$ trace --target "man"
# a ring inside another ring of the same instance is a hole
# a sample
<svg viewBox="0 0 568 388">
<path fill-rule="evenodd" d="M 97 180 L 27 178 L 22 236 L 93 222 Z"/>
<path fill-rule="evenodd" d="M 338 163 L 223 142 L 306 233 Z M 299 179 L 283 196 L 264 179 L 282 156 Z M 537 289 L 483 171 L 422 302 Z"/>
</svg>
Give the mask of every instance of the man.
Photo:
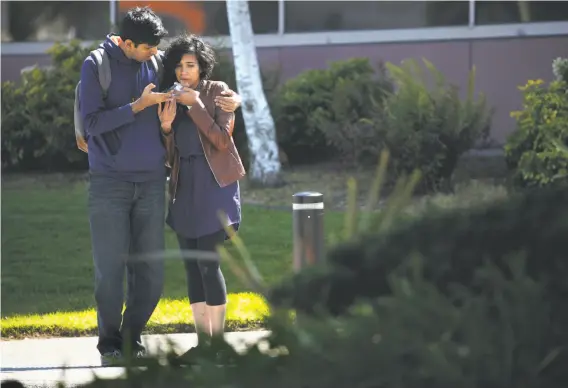
<svg viewBox="0 0 568 388">
<path fill-rule="evenodd" d="M 89 199 L 88 203 L 95 274 L 95 296 L 97 308 L 99 338 L 97 347 L 101 355 L 101 364 L 109 365 L 121 360 L 125 351 L 131 351 L 134 357 L 143 357 L 145 350 L 141 342 L 141 333 L 160 299 L 163 287 L 163 260 L 140 259 L 164 251 L 165 185 L 165 150 L 161 137 L 157 105 L 172 98 L 171 94 L 153 92 L 160 88 L 158 76 L 150 60 L 157 52 L 157 46 L 167 33 L 159 17 L 150 8 L 134 8 L 129 11 L 121 22 L 119 35 L 109 34 L 101 46 L 109 56 L 112 80 L 105 99 L 99 82 L 95 60 L 90 56 L 84 61 L 81 71 L 81 112 L 87 137 L 90 174 Z M 223 110 L 234 111 L 239 105 L 239 96 L 230 90 L 230 96 L 217 103 Z M 126 310 L 122 313 L 124 300 L 123 285 L 125 269 L 127 274 Z"/>
</svg>

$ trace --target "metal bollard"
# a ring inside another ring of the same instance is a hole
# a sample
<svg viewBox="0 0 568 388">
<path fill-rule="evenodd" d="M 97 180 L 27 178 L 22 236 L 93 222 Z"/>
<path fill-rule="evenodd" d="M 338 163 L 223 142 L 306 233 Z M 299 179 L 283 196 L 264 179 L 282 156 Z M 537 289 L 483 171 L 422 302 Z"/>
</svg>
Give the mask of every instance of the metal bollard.
<svg viewBox="0 0 568 388">
<path fill-rule="evenodd" d="M 293 238 L 294 250 L 293 268 L 296 273 L 307 265 L 312 265 L 321 262 L 324 258 L 324 209 L 323 194 L 316 192 L 301 192 L 293 195 L 293 202 L 292 206 L 293 214 Z"/>
</svg>

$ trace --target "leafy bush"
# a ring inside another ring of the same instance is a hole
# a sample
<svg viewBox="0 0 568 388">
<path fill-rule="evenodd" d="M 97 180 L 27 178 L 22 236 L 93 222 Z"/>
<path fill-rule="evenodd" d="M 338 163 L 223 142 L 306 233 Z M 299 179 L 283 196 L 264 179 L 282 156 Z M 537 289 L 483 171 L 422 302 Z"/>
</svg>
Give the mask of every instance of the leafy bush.
<svg viewBox="0 0 568 388">
<path fill-rule="evenodd" d="M 442 74 L 428 60 L 423 61 L 429 73 L 427 77 L 416 60 L 405 60 L 400 67 L 387 63 L 389 74 L 395 81 L 397 90 L 386 99 L 383 107 L 379 107 L 369 116 L 358 124 L 374 134 L 377 141 L 374 159 L 385 149 L 390 150 L 394 177 L 407 174 L 419 168 L 422 174 L 422 184 L 425 189 L 437 189 L 450 180 L 460 156 L 489 134 L 492 110 L 487 108 L 485 97 L 481 95 L 475 100 L 474 92 L 475 68 L 469 74 L 466 98 L 462 101 L 457 87 L 447 82 Z M 434 85 L 428 85 L 431 80 L 435 80 Z"/>
<path fill-rule="evenodd" d="M 73 129 L 74 90 L 79 79 L 81 66 L 91 48 L 83 48 L 77 40 L 67 45 L 57 44 L 48 50 L 54 65 L 50 68 L 35 68 L 23 74 L 19 86 L 9 81 L 2 84 L 2 167 L 13 169 L 31 169 L 56 170 L 86 166 L 86 156 L 77 149 Z"/>
<path fill-rule="evenodd" d="M 306 71 L 284 83 L 279 90 L 278 96 L 274 103 L 274 114 L 278 132 L 278 140 L 292 163 L 315 162 L 320 161 L 338 153 L 352 160 L 367 148 L 374 146 L 363 133 L 353 126 L 361 118 L 369 115 L 373 106 L 382 102 L 387 92 L 392 91 L 392 86 L 381 65 L 376 73 L 367 58 L 354 58 L 347 60 L 332 62 L 328 69 Z"/>
<path fill-rule="evenodd" d="M 288 306 L 307 313 L 316 313 L 320 310 L 334 314 L 343 314 L 360 298 L 372 298 L 389 293 L 388 276 L 394 273 L 404 273 L 415 253 L 424 256 L 425 276 L 444 292 L 449 293 L 457 283 L 470 288 L 475 271 L 487 261 L 509 274 L 504 262 L 512 255 L 525 255 L 528 273 L 534 280 L 546 282 L 546 298 L 551 301 L 553 308 L 555 335 L 559 336 L 558 342 L 568 344 L 568 334 L 564 328 L 568 326 L 568 314 L 564 306 L 568 291 L 568 264 L 565 259 L 565 237 L 568 233 L 568 197 L 565 190 L 553 188 L 513 195 L 495 203 L 470 209 L 461 209 L 451 212 L 442 212 L 433 209 L 422 213 L 421 218 L 402 221 L 387 232 L 371 235 L 339 246 L 328 255 L 329 264 L 308 269 L 292 277 L 272 290 L 270 301 L 277 306 Z"/>
<path fill-rule="evenodd" d="M 523 110 L 511 112 L 511 116 L 517 120 L 517 129 L 509 137 L 505 146 L 505 154 L 508 167 L 512 170 L 514 183 L 523 187 L 565 184 L 568 173 L 568 155 L 556 146 L 556 140 L 567 146 L 568 142 L 568 89 L 566 81 L 553 81 L 547 87 L 542 80 L 529 80 L 526 85 L 519 88 L 523 94 Z"/>
</svg>

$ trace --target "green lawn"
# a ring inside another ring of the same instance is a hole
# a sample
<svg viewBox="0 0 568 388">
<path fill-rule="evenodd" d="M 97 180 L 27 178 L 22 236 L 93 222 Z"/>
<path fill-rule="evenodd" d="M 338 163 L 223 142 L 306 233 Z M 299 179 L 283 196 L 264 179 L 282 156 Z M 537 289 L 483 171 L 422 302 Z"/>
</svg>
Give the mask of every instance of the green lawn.
<svg viewBox="0 0 568 388">
<path fill-rule="evenodd" d="M 81 182 L 70 183 L 63 181 L 48 185 L 33 180 L 2 183 L 2 249 L 1 286 L 2 334 L 18 335 L 18 325 L 28 336 L 35 326 L 39 334 L 78 334 L 94 331 L 93 269 L 86 206 L 86 184 Z M 270 284 L 276 282 L 292 270 L 292 216 L 290 211 L 267 210 L 259 207 L 243 206 L 243 222 L 240 234 L 265 280 Z M 171 324 L 167 331 L 173 330 L 189 318 L 189 306 L 185 303 L 175 302 L 186 298 L 186 281 L 182 263 L 176 256 L 166 261 L 166 281 L 163 302 L 152 319 L 152 326 L 159 331 L 160 324 Z M 250 322 L 259 321 L 249 315 L 255 311 L 260 318 L 267 312 L 261 299 L 249 294 L 236 294 L 248 291 L 225 265 L 224 270 L 230 296 L 234 306 L 231 315 L 236 322 L 228 326 L 240 327 L 248 325 L 238 323 L 240 315 Z M 343 216 L 339 213 L 327 212 L 325 220 L 326 235 L 339 232 L 343 224 Z M 177 250 L 176 237 L 167 228 L 167 249 Z M 62 312 L 78 312 L 70 315 Z M 243 307 L 250 306 L 251 312 Z"/>
</svg>

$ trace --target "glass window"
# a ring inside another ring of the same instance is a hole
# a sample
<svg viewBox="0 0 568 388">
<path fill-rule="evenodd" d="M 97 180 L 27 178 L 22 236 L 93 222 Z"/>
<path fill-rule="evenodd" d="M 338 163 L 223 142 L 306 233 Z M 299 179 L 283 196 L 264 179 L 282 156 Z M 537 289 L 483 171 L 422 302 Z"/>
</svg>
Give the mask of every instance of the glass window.
<svg viewBox="0 0 568 388">
<path fill-rule="evenodd" d="M 331 1 L 327 2 L 317 1 L 285 1 L 285 32 L 292 33 L 332 31 L 394 29 L 446 26 L 468 25 L 468 18 L 469 6 L 467 1 Z"/>
<path fill-rule="evenodd" d="M 110 30 L 110 6 L 108 1 L 2 1 L 2 42 L 45 41 L 65 41 L 76 38 L 83 40 L 102 40 Z M 206 36 L 229 35 L 225 1 L 124 1 L 117 4 L 118 11 L 117 22 L 123 17 L 127 10 L 136 5 L 150 5 L 155 12 L 161 16 L 171 36 L 187 31 Z M 278 33 L 278 1 L 249 1 L 253 29 L 256 34 Z"/>
<path fill-rule="evenodd" d="M 564 1 L 475 1 L 476 24 L 481 25 L 531 22 L 568 21 L 568 2 Z"/>
<path fill-rule="evenodd" d="M 229 35 L 229 28 L 225 1 L 154 1 L 143 2 L 137 1 L 136 5 L 150 5 L 155 12 L 160 15 L 171 37 L 187 31 L 204 36 L 218 36 Z M 278 29 L 278 1 L 249 1 L 249 7 L 254 34 L 276 33 Z M 119 18 L 123 17 L 127 10 L 133 6 L 131 2 L 125 1 L 119 3 Z"/>
<path fill-rule="evenodd" d="M 83 40 L 101 39 L 108 31 L 110 20 L 109 2 L 101 1 L 2 1 L 2 42 L 13 41 L 17 42 L 32 41 L 65 41 L 76 38 Z"/>
</svg>

